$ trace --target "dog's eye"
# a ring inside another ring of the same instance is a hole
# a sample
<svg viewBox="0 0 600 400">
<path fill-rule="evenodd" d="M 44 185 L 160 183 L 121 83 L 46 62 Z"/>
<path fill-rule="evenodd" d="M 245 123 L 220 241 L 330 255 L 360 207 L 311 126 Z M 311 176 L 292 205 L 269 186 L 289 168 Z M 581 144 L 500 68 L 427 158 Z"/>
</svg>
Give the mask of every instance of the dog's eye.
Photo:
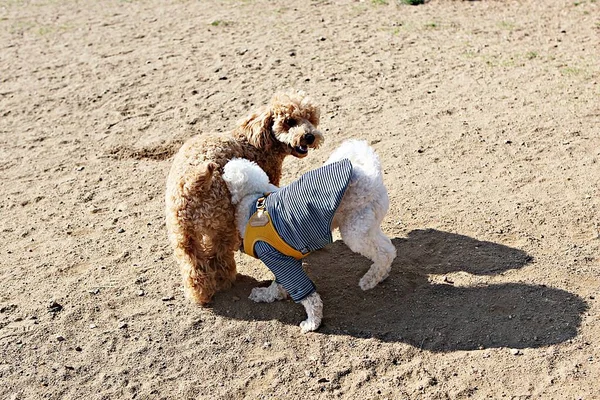
<svg viewBox="0 0 600 400">
<path fill-rule="evenodd" d="M 286 118 L 284 122 L 289 127 L 295 127 L 297 125 L 297 121 L 295 119 L 291 118 Z"/>
</svg>

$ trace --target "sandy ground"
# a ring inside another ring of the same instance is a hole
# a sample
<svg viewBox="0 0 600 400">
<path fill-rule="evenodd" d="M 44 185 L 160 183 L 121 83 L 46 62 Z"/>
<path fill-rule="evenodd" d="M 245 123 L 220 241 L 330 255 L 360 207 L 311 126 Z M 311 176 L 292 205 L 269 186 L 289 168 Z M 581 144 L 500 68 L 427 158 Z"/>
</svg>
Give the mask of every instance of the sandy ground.
<svg viewBox="0 0 600 400">
<path fill-rule="evenodd" d="M 417 7 L 390 1 L 157 1 L 0 0 L 0 399 L 465 399 L 600 399 L 600 45 L 600 3 L 595 1 L 433 1 Z M 318 333 L 300 334 L 303 308 L 289 301 L 257 305 L 246 299 L 252 287 L 270 279 L 270 273 L 258 262 L 239 255 L 239 280 L 233 289 L 219 294 L 210 308 L 193 307 L 182 296 L 179 273 L 165 237 L 163 195 L 171 157 L 184 140 L 201 131 L 227 131 L 251 109 L 267 102 L 274 92 L 291 87 L 306 90 L 321 107 L 326 145 L 303 160 L 286 160 L 284 184 L 323 161 L 344 138 L 366 138 L 380 154 L 392 203 L 383 227 L 399 251 L 390 278 L 374 290 L 363 293 L 356 284 L 370 263 L 338 242 L 306 259 L 306 267 L 325 301 L 325 321 Z"/>
</svg>

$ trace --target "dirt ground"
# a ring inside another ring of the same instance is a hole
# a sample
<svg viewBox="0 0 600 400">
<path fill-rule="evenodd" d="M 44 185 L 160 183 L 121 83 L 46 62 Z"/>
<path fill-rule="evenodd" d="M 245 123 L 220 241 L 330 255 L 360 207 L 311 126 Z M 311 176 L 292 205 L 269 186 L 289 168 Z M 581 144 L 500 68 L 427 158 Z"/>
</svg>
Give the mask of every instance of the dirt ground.
<svg viewBox="0 0 600 400">
<path fill-rule="evenodd" d="M 389 0 L 238 1 L 146 0 L 0 0 L 0 399 L 480 399 L 600 399 L 600 2 L 589 0 L 432 1 L 416 7 Z M 399 252 L 390 278 L 374 290 L 362 293 L 357 282 L 370 262 L 350 252 L 340 241 L 306 259 L 306 266 L 325 302 L 325 320 L 319 332 L 302 335 L 298 326 L 305 313 L 291 301 L 256 305 L 246 298 L 252 288 L 270 279 L 270 273 L 257 261 L 238 255 L 238 281 L 231 290 L 218 294 L 210 308 L 195 307 L 183 298 L 179 273 L 166 239 L 163 196 L 172 156 L 184 140 L 201 131 L 230 131 L 236 120 L 287 87 L 306 90 L 321 107 L 326 144 L 302 160 L 285 160 L 284 184 L 317 165 L 345 138 L 369 140 L 381 157 L 392 205 L 383 226 Z"/>
</svg>

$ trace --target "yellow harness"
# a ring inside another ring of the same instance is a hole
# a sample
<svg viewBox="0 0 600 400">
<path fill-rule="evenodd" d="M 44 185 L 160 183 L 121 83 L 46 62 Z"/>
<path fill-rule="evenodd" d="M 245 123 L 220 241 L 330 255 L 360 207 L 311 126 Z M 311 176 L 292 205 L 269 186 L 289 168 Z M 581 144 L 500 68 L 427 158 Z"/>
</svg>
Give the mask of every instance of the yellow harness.
<svg viewBox="0 0 600 400">
<path fill-rule="evenodd" d="M 283 240 L 277 232 L 273 225 L 271 218 L 265 207 L 265 199 L 271 193 L 267 193 L 257 200 L 257 211 L 252 215 L 247 224 L 243 241 L 243 248 L 245 253 L 255 258 L 258 258 L 254 251 L 255 242 L 264 241 L 285 255 L 290 256 L 298 260 L 303 258 L 309 255 L 301 252 L 295 249 Z"/>
</svg>

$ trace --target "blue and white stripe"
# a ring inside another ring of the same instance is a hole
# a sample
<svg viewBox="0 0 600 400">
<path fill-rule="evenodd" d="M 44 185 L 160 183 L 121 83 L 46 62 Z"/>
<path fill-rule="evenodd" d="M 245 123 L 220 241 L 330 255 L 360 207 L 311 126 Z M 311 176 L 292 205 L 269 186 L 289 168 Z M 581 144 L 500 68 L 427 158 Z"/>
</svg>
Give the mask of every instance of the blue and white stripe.
<svg viewBox="0 0 600 400">
<path fill-rule="evenodd" d="M 254 248 L 257 255 L 274 274 L 276 282 L 283 286 L 295 302 L 301 301 L 316 290 L 315 285 L 306 274 L 302 265 L 302 261 L 289 256 L 284 255 L 268 244 L 262 241 L 256 243 Z"/>
<path fill-rule="evenodd" d="M 304 254 L 321 248 L 332 242 L 331 225 L 335 212 L 341 201 L 352 175 L 352 164 L 347 158 L 308 172 L 292 183 L 272 193 L 266 198 L 265 206 L 271 217 L 274 226 L 282 239 L 287 243 Z M 310 280 L 303 270 L 301 261 L 282 254 L 267 243 L 257 242 L 255 249 L 256 254 L 269 268 L 274 273 L 277 282 L 286 289 L 294 301 L 298 302 L 315 291 L 314 283 Z M 253 207 L 251 215 L 256 211 Z"/>
</svg>

